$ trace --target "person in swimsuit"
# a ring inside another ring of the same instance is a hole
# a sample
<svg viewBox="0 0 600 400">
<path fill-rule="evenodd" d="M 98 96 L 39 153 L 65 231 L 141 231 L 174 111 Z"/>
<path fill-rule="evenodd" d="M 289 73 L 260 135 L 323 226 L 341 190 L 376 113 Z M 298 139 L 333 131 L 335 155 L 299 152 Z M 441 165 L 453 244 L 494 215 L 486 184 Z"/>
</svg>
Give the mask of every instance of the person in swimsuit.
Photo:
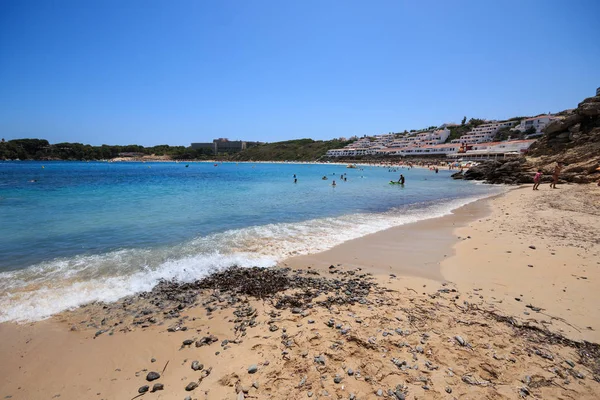
<svg viewBox="0 0 600 400">
<path fill-rule="evenodd" d="M 533 190 L 539 190 L 538 188 L 541 182 L 542 175 L 543 175 L 541 170 L 538 169 L 538 170 L 534 177 L 534 183 Z"/>
<path fill-rule="evenodd" d="M 559 175 L 562 169 L 562 164 L 561 162 L 557 162 L 557 164 L 554 170 L 552 178 L 553 178 L 552 182 L 550 185 L 550 187 L 556 189 L 556 183 L 558 183 Z"/>
</svg>

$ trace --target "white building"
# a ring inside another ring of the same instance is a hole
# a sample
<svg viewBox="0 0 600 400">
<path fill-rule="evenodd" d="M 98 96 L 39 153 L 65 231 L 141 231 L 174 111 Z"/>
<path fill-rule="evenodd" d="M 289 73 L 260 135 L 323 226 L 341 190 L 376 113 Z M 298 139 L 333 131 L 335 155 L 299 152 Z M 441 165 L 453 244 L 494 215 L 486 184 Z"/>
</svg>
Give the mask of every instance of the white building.
<svg viewBox="0 0 600 400">
<path fill-rule="evenodd" d="M 448 155 L 449 157 L 458 158 L 476 159 L 479 158 L 494 158 L 520 155 L 526 152 L 529 147 L 536 141 L 534 140 L 515 140 L 513 141 L 491 142 L 481 143 L 470 145 L 465 145 L 456 153 Z"/>
<path fill-rule="evenodd" d="M 559 118 L 551 115 L 542 115 L 537 117 L 529 118 L 522 120 L 520 124 L 515 127 L 514 129 L 524 133 L 532 127 L 536 129 L 535 133 L 541 133 L 545 126 L 551 122 Z"/>
<path fill-rule="evenodd" d="M 455 144 L 471 144 L 489 142 L 493 139 L 495 135 L 500 129 L 504 128 L 511 127 L 517 124 L 517 121 L 497 121 L 489 123 L 483 124 L 476 127 L 466 134 L 457 139 L 450 141 Z"/>
</svg>

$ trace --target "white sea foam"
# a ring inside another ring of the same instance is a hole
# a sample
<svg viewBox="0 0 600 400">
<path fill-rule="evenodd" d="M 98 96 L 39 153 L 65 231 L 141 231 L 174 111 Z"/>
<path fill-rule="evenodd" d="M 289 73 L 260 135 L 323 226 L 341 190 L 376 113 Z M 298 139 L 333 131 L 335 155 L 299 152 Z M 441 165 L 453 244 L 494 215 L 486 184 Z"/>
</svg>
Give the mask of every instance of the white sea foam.
<svg viewBox="0 0 600 400">
<path fill-rule="evenodd" d="M 0 273 L 0 321 L 33 321 L 43 319 L 61 311 L 94 301 L 110 302 L 131 294 L 150 290 L 161 279 L 174 279 L 187 282 L 200 278 L 214 271 L 234 265 L 245 267 L 255 266 L 268 267 L 290 256 L 317 253 L 328 249 L 343 242 L 396 226 L 446 215 L 455 209 L 478 199 L 471 197 L 435 204 L 414 205 L 409 208 L 392 210 L 378 214 L 355 214 L 332 218 L 325 218 L 295 223 L 283 223 L 249 227 L 201 237 L 179 245 L 154 249 L 126 249 L 99 255 L 80 256 L 41 263 L 22 270 Z"/>
</svg>

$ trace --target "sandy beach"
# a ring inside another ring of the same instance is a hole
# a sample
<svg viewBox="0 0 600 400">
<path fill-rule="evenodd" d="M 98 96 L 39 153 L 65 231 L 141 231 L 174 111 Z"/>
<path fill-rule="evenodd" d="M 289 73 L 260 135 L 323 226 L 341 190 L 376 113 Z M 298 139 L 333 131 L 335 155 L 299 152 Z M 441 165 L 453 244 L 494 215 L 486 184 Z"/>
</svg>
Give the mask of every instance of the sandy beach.
<svg viewBox="0 0 600 400">
<path fill-rule="evenodd" d="M 10 323 L 0 324 L 0 398 L 23 399 L 296 399 L 319 398 L 354 399 L 508 399 L 531 398 L 597 399 L 600 395 L 600 327 L 600 241 L 597 230 L 600 225 L 600 188 L 590 185 L 562 185 L 559 189 L 520 187 L 493 198 L 469 204 L 448 216 L 394 228 L 344 243 L 323 253 L 292 258 L 269 273 L 256 271 L 192 285 L 165 285 L 147 294 L 127 298 L 111 304 L 91 304 L 41 322 L 17 325 Z"/>
</svg>

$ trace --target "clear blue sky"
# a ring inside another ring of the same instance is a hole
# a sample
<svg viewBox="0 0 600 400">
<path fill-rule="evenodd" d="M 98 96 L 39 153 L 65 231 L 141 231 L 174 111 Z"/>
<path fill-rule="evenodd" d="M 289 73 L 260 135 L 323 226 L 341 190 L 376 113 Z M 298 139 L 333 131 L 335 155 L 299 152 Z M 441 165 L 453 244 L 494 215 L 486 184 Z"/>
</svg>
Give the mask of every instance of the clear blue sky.
<svg viewBox="0 0 600 400">
<path fill-rule="evenodd" d="M 219 137 L 249 140 L 274 141 L 308 137 L 318 139 L 416 129 L 451 121 L 459 122 L 463 116 L 496 119 L 573 108 L 582 99 L 593 95 L 600 82 L 600 0 L 449 1 L 259 0 L 222 1 L 90 0 L 0 0 L 0 136 L 8 139 L 28 137 L 46 138 L 52 143 L 68 141 L 98 144 L 186 145 Z"/>
</svg>

